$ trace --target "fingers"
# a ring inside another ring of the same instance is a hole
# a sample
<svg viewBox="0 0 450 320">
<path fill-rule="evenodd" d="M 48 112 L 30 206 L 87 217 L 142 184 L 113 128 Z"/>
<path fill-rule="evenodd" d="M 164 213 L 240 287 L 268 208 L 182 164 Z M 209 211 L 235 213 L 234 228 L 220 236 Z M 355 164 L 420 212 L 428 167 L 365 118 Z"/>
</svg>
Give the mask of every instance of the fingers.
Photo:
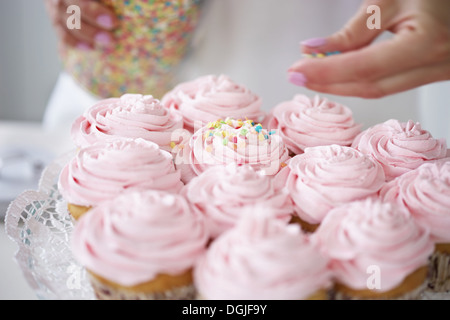
<svg viewBox="0 0 450 320">
<path fill-rule="evenodd" d="M 415 67 L 425 65 L 432 62 L 430 52 L 430 48 L 426 45 L 427 40 L 419 41 L 419 37 L 413 34 L 397 35 L 391 39 L 352 51 L 337 55 L 330 56 L 325 58 L 305 59 L 300 60 L 295 63 L 289 68 L 289 72 L 302 73 L 307 82 L 318 84 L 325 84 L 340 83 L 360 81 L 373 81 L 391 74 L 402 72 Z"/>
<path fill-rule="evenodd" d="M 450 80 L 450 63 L 439 63 L 416 69 L 409 70 L 402 73 L 392 75 L 378 80 L 374 82 L 354 82 L 330 84 L 312 84 L 308 85 L 308 88 L 319 92 L 345 96 L 352 96 L 364 98 L 380 98 L 389 95 L 402 92 L 408 90 L 437 81 L 441 81 Z"/>
<path fill-rule="evenodd" d="M 419 26 L 410 23 L 398 28 L 397 33 L 393 38 L 352 51 L 319 59 L 304 59 L 297 62 L 289 69 L 289 80 L 293 83 L 320 92 L 346 96 L 356 96 L 366 98 L 376 98 L 410 89 L 432 82 L 450 79 L 450 46 L 444 35 L 448 35 L 448 31 L 439 32 L 437 27 L 422 21 Z"/>
<path fill-rule="evenodd" d="M 301 42 L 302 48 L 302 52 L 307 53 L 312 53 L 319 52 L 323 53 L 330 52 L 344 52 L 359 49 L 369 44 L 384 31 L 389 26 L 389 22 L 397 10 L 395 6 L 390 3 L 386 5 L 386 0 L 377 1 L 371 0 L 369 1 L 364 1 L 356 13 L 341 30 L 330 36 L 325 38 L 313 38 Z M 380 14 L 380 29 L 371 29 L 367 26 L 367 22 L 370 16 L 371 11 L 370 7 L 372 3 L 376 3 L 378 7 L 383 7 L 383 15 Z"/>
<path fill-rule="evenodd" d="M 60 24 L 55 24 L 54 27 L 55 31 L 60 42 L 65 44 L 71 47 L 82 47 L 82 42 L 78 39 L 73 36 L 68 32 L 67 33 L 67 29 Z M 93 48 L 90 45 L 89 48 Z"/>
<path fill-rule="evenodd" d="M 65 26 L 65 32 L 66 32 L 81 43 L 93 47 L 99 46 L 102 47 L 107 47 L 112 45 L 114 38 L 114 34 L 110 31 L 106 31 L 83 21 L 81 29 L 70 29 Z M 65 21 L 61 22 L 65 24 Z"/>
<path fill-rule="evenodd" d="M 109 8 L 96 1 L 90 0 L 75 1 L 73 0 L 59 0 L 62 2 L 63 6 L 62 6 L 66 14 L 65 15 L 67 18 L 67 8 L 73 4 L 77 5 L 80 9 L 81 13 L 81 17 L 84 22 L 93 27 L 98 29 L 102 29 L 106 31 L 110 31 L 115 29 L 119 25 L 119 21 L 114 12 Z"/>
<path fill-rule="evenodd" d="M 119 21 L 113 11 L 107 7 L 102 5 L 94 0 L 82 0 L 78 1 L 68 0 L 46 0 L 46 4 L 56 32 L 61 42 L 66 45 L 83 49 L 91 49 L 97 47 L 110 47 L 114 42 L 114 29 L 119 25 Z M 71 5 L 75 5 L 79 8 L 80 28 L 68 28 L 68 20 L 75 12 L 71 10 Z"/>
<path fill-rule="evenodd" d="M 366 0 L 357 13 L 342 30 L 327 38 L 317 38 L 304 41 L 302 49 L 306 53 L 317 53 L 314 59 L 303 59 L 296 62 L 289 68 L 289 82 L 320 92 L 348 96 L 356 96 L 366 98 L 376 98 L 414 88 L 428 83 L 450 79 L 450 29 L 448 29 L 448 20 L 442 18 L 439 11 L 430 10 L 429 6 L 435 9 L 444 10 L 440 2 L 430 4 L 430 1 L 412 2 L 385 0 Z M 391 31 L 395 34 L 391 39 L 372 44 L 373 40 L 383 31 Z M 373 29 L 370 24 L 371 15 L 379 11 L 377 18 L 379 23 Z M 342 54 L 329 54 L 338 51 Z"/>
<path fill-rule="evenodd" d="M 375 83 L 376 91 L 382 94 L 385 93 L 389 94 L 401 92 L 434 82 L 441 81 L 450 80 L 450 63 L 439 63 L 416 69 L 414 69 L 382 79 Z"/>
<path fill-rule="evenodd" d="M 311 87 L 315 85 L 330 85 L 334 88 L 337 84 L 359 82 L 371 82 L 386 76 L 394 72 L 400 72 L 415 66 L 417 62 L 408 51 L 410 47 L 415 45 L 413 37 L 403 37 L 395 38 L 385 42 L 369 46 L 383 31 L 388 30 L 392 27 L 390 20 L 393 20 L 398 10 L 396 3 L 388 0 L 367 0 L 362 4 L 357 12 L 342 29 L 330 37 L 322 39 L 312 39 L 302 42 L 302 48 L 305 53 L 324 52 L 342 52 L 338 55 L 328 56 L 324 59 L 302 59 L 293 64 L 289 69 L 289 79 L 296 85 Z M 369 28 L 368 21 L 372 13 L 372 4 L 384 12 L 378 16 L 380 20 L 379 28 Z M 425 49 L 413 53 L 420 55 Z"/>
</svg>

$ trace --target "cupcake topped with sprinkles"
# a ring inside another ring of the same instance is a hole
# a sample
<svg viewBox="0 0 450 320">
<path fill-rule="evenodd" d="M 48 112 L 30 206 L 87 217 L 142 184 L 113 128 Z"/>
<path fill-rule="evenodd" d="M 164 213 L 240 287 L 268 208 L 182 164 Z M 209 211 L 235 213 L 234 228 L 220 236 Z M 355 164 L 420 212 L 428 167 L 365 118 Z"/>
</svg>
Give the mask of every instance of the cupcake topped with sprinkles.
<svg viewBox="0 0 450 320">
<path fill-rule="evenodd" d="M 204 138 L 208 146 L 207 151 L 212 153 L 212 144 L 220 143 L 235 150 L 238 148 L 245 148 L 247 144 L 254 144 L 259 141 L 259 144 L 268 144 L 269 136 L 277 132 L 274 130 L 269 131 L 263 128 L 260 123 L 256 123 L 252 120 L 233 120 L 228 118 L 225 120 L 220 120 L 206 124 L 207 129 L 204 133 Z"/>
<path fill-rule="evenodd" d="M 238 165 L 249 165 L 267 175 L 275 175 L 282 167 L 286 166 L 286 162 L 289 158 L 288 151 L 281 137 L 277 134 L 276 130 L 265 130 L 261 124 L 249 119 L 237 119 L 227 118 L 224 120 L 220 119 L 209 123 L 204 127 L 200 129 L 192 136 L 187 145 L 183 148 L 183 152 L 176 155 L 175 160 L 177 167 L 181 170 L 185 180 L 189 181 L 193 177 L 201 173 L 211 166 L 218 165 L 226 165 L 230 163 L 234 163 Z"/>
</svg>

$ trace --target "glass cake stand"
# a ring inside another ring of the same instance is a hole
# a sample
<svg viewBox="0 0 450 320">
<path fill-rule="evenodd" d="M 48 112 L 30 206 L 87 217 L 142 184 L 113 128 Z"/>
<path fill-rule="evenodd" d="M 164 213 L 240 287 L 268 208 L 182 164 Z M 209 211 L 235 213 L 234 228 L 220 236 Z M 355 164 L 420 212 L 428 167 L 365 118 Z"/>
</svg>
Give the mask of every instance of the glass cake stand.
<svg viewBox="0 0 450 320">
<path fill-rule="evenodd" d="M 34 291 L 39 299 L 54 300 L 91 300 L 96 299 L 85 269 L 72 257 L 70 245 L 71 236 L 74 226 L 73 221 L 67 210 L 67 204 L 58 191 L 57 184 L 59 173 L 67 162 L 75 155 L 75 150 L 58 158 L 45 168 L 40 179 L 38 190 L 31 190 L 25 191 L 10 204 L 5 217 L 5 224 L 6 232 L 10 239 L 16 243 L 18 248 L 14 257 L 27 282 Z M 422 299 L 429 300 L 450 300 L 450 293 L 436 293 L 427 290 L 422 295 Z"/>
<path fill-rule="evenodd" d="M 15 258 L 27 282 L 35 292 L 39 299 L 64 300 L 75 300 L 96 299 L 89 282 L 85 269 L 80 266 L 71 254 L 70 245 L 71 234 L 74 226 L 72 219 L 67 210 L 67 204 L 62 198 L 58 191 L 57 184 L 59 173 L 63 167 L 74 155 L 74 151 L 61 156 L 44 169 L 39 184 L 38 190 L 26 190 L 10 204 L 5 217 L 5 226 L 7 235 L 19 246 Z"/>
</svg>

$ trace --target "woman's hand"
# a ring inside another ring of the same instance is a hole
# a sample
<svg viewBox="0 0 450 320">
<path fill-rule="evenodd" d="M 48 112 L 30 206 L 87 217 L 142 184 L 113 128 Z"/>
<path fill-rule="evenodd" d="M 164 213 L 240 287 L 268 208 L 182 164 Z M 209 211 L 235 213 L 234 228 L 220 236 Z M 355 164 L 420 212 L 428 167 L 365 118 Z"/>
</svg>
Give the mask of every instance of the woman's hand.
<svg viewBox="0 0 450 320">
<path fill-rule="evenodd" d="M 289 69 L 289 79 L 292 83 L 320 92 L 332 94 L 368 98 L 377 98 L 407 90 L 433 82 L 450 80 L 450 0 L 365 0 L 357 13 L 342 30 L 327 38 L 310 39 L 302 42 L 302 50 L 305 54 L 333 52 L 339 51 L 342 53 L 319 58 L 302 59 L 293 64 Z M 366 9 L 372 5 L 377 5 L 381 10 L 381 29 L 369 29 L 366 22 L 371 16 Z M 393 38 L 370 45 L 374 39 L 385 31 L 394 33 Z"/>
<path fill-rule="evenodd" d="M 94 0 L 45 0 L 46 6 L 59 39 L 63 44 L 84 49 L 91 49 L 99 46 L 103 47 L 112 45 L 114 41 L 114 36 L 112 32 L 118 25 L 119 21 L 111 9 Z M 68 9 L 72 4 L 80 7 L 81 29 L 71 29 L 67 27 L 67 22 L 72 13 Z"/>
</svg>

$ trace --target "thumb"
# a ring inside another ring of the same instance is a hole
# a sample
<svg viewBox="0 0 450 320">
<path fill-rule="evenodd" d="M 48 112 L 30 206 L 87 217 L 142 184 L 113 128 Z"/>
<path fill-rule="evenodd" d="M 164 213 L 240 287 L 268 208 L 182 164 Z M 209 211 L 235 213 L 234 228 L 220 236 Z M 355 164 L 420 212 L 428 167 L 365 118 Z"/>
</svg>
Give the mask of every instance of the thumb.
<svg viewBox="0 0 450 320">
<path fill-rule="evenodd" d="M 338 51 L 343 52 L 355 50 L 366 46 L 388 28 L 388 23 L 396 11 L 392 0 L 365 0 L 356 13 L 345 25 L 342 29 L 330 36 L 325 38 L 315 38 L 306 40 L 301 42 L 302 48 L 302 52 L 308 54 L 320 52 L 321 53 L 334 52 Z M 372 25 L 376 26 L 373 29 Z"/>
</svg>

